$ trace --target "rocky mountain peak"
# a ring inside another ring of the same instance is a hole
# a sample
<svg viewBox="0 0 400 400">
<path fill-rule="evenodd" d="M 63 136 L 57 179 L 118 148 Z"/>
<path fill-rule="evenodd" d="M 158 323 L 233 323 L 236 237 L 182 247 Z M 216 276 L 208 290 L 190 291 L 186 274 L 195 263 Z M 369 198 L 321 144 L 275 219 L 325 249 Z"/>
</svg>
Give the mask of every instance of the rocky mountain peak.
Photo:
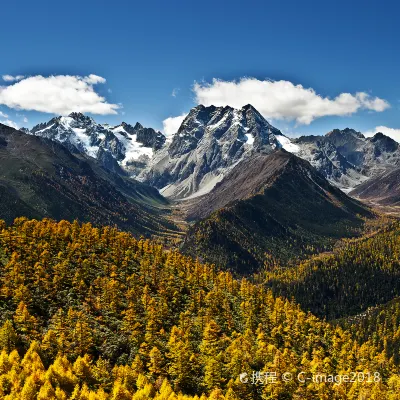
<svg viewBox="0 0 400 400">
<path fill-rule="evenodd" d="M 112 128 L 111 127 L 111 131 L 116 132 L 118 132 L 126 136 L 126 134 L 133 135 L 135 134 L 135 128 L 131 125 L 125 122 L 123 122 L 119 125 L 115 126 Z"/>
<path fill-rule="evenodd" d="M 326 134 L 325 136 L 331 139 L 336 138 L 346 138 L 353 137 L 361 139 L 365 138 L 363 134 L 351 128 L 346 128 L 342 130 L 336 128 Z"/>
<path fill-rule="evenodd" d="M 385 152 L 395 152 L 399 150 L 400 146 L 400 144 L 393 139 L 385 135 L 381 132 L 377 132 L 370 140 L 375 146 L 377 150 L 375 151 L 380 153 Z"/>
<path fill-rule="evenodd" d="M 250 105 L 237 109 L 227 106 L 209 106 L 199 105 L 192 109 L 182 123 L 179 129 L 166 149 L 156 156 L 151 168 L 146 174 L 144 178 L 157 187 L 164 190 L 165 195 L 175 197 L 185 197 L 209 191 L 222 178 L 225 173 L 241 161 L 254 153 L 260 152 L 267 153 L 283 146 L 277 138 L 288 139 L 277 129 L 268 123 L 261 114 Z"/>
<path fill-rule="evenodd" d="M 73 112 L 71 113 L 67 116 L 73 119 L 73 120 L 79 123 L 86 124 L 92 124 L 96 122 L 91 117 L 87 116 L 80 112 Z"/>
<path fill-rule="evenodd" d="M 138 122 L 137 121 L 134 127 L 135 130 L 143 129 L 144 127 Z M 124 123 L 125 122 L 121 123 L 124 124 Z"/>
<path fill-rule="evenodd" d="M 371 141 L 375 141 L 380 140 L 386 138 L 387 138 L 391 139 L 385 135 L 381 132 L 377 132 L 373 137 L 371 140 Z"/>
<path fill-rule="evenodd" d="M 390 137 L 386 135 L 381 132 L 377 132 L 370 140 L 372 141 L 370 142 L 375 142 L 382 141 L 393 144 L 394 146 L 399 147 L 400 145 L 399 143 Z"/>
<path fill-rule="evenodd" d="M 241 108 L 241 111 L 246 115 L 248 119 L 250 116 L 256 119 L 258 119 L 264 122 L 268 122 L 261 114 L 259 111 L 254 108 L 251 104 L 248 104 Z"/>
<path fill-rule="evenodd" d="M 19 129 L 21 132 L 28 134 L 30 134 L 30 130 L 28 128 L 24 127 L 23 127 Z"/>
<path fill-rule="evenodd" d="M 258 114 L 259 114 L 258 110 L 255 109 L 254 106 L 253 106 L 250 104 L 247 104 L 241 108 L 246 111 L 249 110 L 250 110 Z"/>
<path fill-rule="evenodd" d="M 198 137 L 205 131 L 201 127 L 207 126 L 215 114 L 216 110 L 222 110 L 222 107 L 216 108 L 218 107 L 212 106 L 206 107 L 202 105 L 199 105 L 191 109 L 189 113 L 183 121 L 179 129 L 177 134 L 194 135 Z"/>
</svg>

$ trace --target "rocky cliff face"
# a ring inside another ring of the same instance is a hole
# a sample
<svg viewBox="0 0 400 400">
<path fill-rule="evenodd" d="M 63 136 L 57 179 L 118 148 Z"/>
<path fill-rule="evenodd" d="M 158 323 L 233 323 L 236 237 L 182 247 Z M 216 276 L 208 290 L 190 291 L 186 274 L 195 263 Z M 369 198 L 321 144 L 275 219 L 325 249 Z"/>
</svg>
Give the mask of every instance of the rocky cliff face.
<svg viewBox="0 0 400 400">
<path fill-rule="evenodd" d="M 244 159 L 258 152 L 269 153 L 282 146 L 277 138 L 283 134 L 271 125 L 250 105 L 237 110 L 230 107 L 205 107 L 201 105 L 192 109 L 181 125 L 170 144 L 157 153 L 150 168 L 141 176 L 144 180 L 160 189 L 164 195 L 176 198 L 186 198 L 192 196 L 197 196 L 209 192 L 224 176 L 230 170 Z"/>
</svg>

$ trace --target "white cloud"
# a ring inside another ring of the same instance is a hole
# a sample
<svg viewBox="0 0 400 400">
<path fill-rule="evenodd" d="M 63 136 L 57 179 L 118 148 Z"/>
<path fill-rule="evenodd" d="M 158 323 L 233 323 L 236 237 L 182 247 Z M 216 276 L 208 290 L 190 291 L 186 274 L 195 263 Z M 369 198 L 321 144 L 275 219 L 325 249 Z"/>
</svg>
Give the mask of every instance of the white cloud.
<svg viewBox="0 0 400 400">
<path fill-rule="evenodd" d="M 299 124 L 309 124 L 317 118 L 328 116 L 339 116 L 350 115 L 361 109 L 365 109 L 380 112 L 390 107 L 388 102 L 377 97 L 372 97 L 364 92 L 358 92 L 354 94 L 342 93 L 333 99 L 319 95 L 311 88 L 305 88 L 301 85 L 296 85 L 288 81 L 259 80 L 254 78 L 243 78 L 237 81 L 226 81 L 215 79 L 210 83 L 195 83 L 193 87 L 197 102 L 206 106 L 212 105 L 219 106 L 229 105 L 235 108 L 240 108 L 247 104 L 252 104 L 265 118 L 294 120 Z"/>
<path fill-rule="evenodd" d="M 100 83 L 103 84 L 106 82 L 106 79 L 102 77 L 98 76 L 94 74 L 90 74 L 89 76 L 83 78 L 84 81 L 91 85 Z"/>
<path fill-rule="evenodd" d="M 19 129 L 18 125 L 15 122 L 8 119 L 6 120 L 0 120 L 0 123 L 11 127 L 17 129 Z"/>
<path fill-rule="evenodd" d="M 178 130 L 184 119 L 186 118 L 187 114 L 182 114 L 182 115 L 175 117 L 170 117 L 164 120 L 163 123 L 163 131 L 165 135 L 167 138 L 173 136 Z"/>
<path fill-rule="evenodd" d="M 367 137 L 371 137 L 375 135 L 376 133 L 380 132 L 387 136 L 391 137 L 391 138 L 400 143 L 400 129 L 396 129 L 384 126 L 378 126 L 371 130 L 366 132 L 363 134 Z"/>
<path fill-rule="evenodd" d="M 25 77 L 22 75 L 13 76 L 9 75 L 3 75 L 2 78 L 4 81 L 9 82 L 18 81 L 23 79 Z"/>
<path fill-rule="evenodd" d="M 180 89 L 178 88 L 174 88 L 172 91 L 171 95 L 172 97 L 176 97 Z"/>
<path fill-rule="evenodd" d="M 0 87 L 0 103 L 14 109 L 32 110 L 42 112 L 66 115 L 73 111 L 80 112 L 86 112 L 103 115 L 110 114 L 117 114 L 117 109 L 121 108 L 120 105 L 107 103 L 106 99 L 98 94 L 94 89 L 93 85 L 107 82 L 104 78 L 92 74 L 86 77 L 66 75 L 51 76 L 47 77 L 39 75 L 26 78 L 9 86 Z"/>
<path fill-rule="evenodd" d="M 23 122 L 26 123 L 28 122 L 28 118 L 24 115 L 22 114 L 16 113 L 16 116 L 20 118 L 20 120 L 21 118 Z"/>
<path fill-rule="evenodd" d="M 8 115 L 0 111 L 0 117 L 3 118 L 8 118 Z"/>
</svg>

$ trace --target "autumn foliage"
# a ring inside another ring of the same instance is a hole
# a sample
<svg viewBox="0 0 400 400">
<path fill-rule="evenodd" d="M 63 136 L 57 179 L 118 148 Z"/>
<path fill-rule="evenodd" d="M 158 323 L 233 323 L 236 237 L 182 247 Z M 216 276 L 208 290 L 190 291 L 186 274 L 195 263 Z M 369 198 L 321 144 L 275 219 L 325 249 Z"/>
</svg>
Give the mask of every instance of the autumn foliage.
<svg viewBox="0 0 400 400">
<path fill-rule="evenodd" d="M 228 272 L 222 272 L 148 240 L 136 239 L 131 235 L 110 227 L 96 228 L 89 224 L 19 219 L 10 228 L 0 221 L 0 298 L 1 318 L 0 341 L 0 399 L 10 399 L 161 400 L 196 399 L 206 400 L 279 399 L 400 399 L 400 380 L 393 354 L 388 354 L 378 341 L 370 340 L 369 336 L 354 338 L 351 331 L 329 324 L 309 313 L 304 313 L 296 303 L 276 296 L 262 285 L 245 279 L 236 279 Z M 286 371 L 296 376 L 299 372 L 343 374 L 354 371 L 379 373 L 381 381 L 345 383 L 341 384 L 290 381 L 256 385 L 241 382 L 238 375 L 246 373 L 251 377 L 254 371 L 275 372 L 279 378 Z"/>
</svg>

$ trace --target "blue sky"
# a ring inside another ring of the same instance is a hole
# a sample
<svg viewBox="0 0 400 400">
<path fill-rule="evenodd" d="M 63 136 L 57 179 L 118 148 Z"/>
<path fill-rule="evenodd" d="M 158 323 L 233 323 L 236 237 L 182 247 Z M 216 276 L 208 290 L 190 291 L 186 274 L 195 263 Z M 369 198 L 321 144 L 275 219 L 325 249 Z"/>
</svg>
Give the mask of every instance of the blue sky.
<svg viewBox="0 0 400 400">
<path fill-rule="evenodd" d="M 297 134 L 306 133 L 322 134 L 336 127 L 343 128 L 347 126 L 363 131 L 373 131 L 377 125 L 400 130 L 399 60 L 398 40 L 400 36 L 398 18 L 400 7 L 395 1 L 248 1 L 117 1 L 77 1 L 59 2 L 22 0 L 3 5 L 0 29 L 1 58 L 0 75 L 25 76 L 21 81 L 2 81 L 0 91 L 0 120 L 11 120 L 20 126 L 29 126 L 52 117 L 56 103 L 63 111 L 68 104 L 67 90 L 60 100 L 54 90 L 55 79 L 49 85 L 48 76 L 78 76 L 60 84 L 60 92 L 69 85 L 80 87 L 88 95 L 89 107 L 97 121 L 116 124 L 123 120 L 132 123 L 139 121 L 144 125 L 162 129 L 165 118 L 183 115 L 201 100 L 210 103 L 214 100 L 235 105 L 255 97 L 263 109 L 262 113 L 284 132 Z M 108 106 L 96 107 L 96 101 L 119 106 L 109 109 L 117 114 L 104 115 Z M 279 81 L 287 81 L 286 90 L 279 92 L 280 88 Z M 102 77 L 105 81 L 88 78 L 90 74 Z M 345 93 L 351 94 L 350 98 L 336 98 Z M 48 105 L 48 93 L 55 97 Z M 43 110 L 48 112 L 30 111 L 26 108 Z M 280 92 L 284 99 L 275 99 Z M 275 83 L 266 86 L 267 79 Z M 197 81 L 197 91 L 192 90 Z M 93 97 L 105 97 L 103 101 Z M 45 78 L 39 82 L 35 77 Z"/>
</svg>

